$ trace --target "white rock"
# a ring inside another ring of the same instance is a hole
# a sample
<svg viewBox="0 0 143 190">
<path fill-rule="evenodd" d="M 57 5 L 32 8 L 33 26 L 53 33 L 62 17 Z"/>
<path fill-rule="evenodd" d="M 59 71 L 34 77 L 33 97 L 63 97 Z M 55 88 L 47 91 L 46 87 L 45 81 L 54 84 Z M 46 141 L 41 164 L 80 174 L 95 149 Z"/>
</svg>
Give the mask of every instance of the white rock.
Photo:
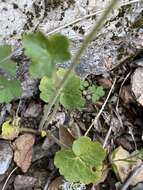
<svg viewBox="0 0 143 190">
<path fill-rule="evenodd" d="M 8 169 L 10 164 L 12 160 L 13 154 L 12 148 L 11 148 L 9 143 L 7 141 L 1 140 L 0 143 L 0 175 L 4 174 L 7 170 Z"/>
<path fill-rule="evenodd" d="M 132 90 L 138 102 L 143 106 L 143 68 L 141 67 L 140 67 L 136 69 L 132 77 Z"/>
</svg>

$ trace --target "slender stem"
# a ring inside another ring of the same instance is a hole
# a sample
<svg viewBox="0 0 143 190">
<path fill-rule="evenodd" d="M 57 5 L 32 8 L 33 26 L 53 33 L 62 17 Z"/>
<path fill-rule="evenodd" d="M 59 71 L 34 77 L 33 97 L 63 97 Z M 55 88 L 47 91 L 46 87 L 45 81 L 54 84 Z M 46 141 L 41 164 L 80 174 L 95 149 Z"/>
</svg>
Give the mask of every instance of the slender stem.
<svg viewBox="0 0 143 190">
<path fill-rule="evenodd" d="M 49 117 L 48 118 L 46 123 L 49 124 L 53 119 L 59 107 L 59 99 L 55 104 L 53 111 Z M 46 126 L 45 127 L 46 129 Z"/>
<path fill-rule="evenodd" d="M 9 180 L 12 175 L 18 168 L 19 167 L 15 167 L 10 173 L 7 178 L 1 190 L 5 190 L 6 188 L 6 186 Z"/>
<path fill-rule="evenodd" d="M 106 105 L 108 101 L 114 87 L 117 79 L 115 78 L 111 88 L 104 103 L 101 108 L 97 115 L 89 127 L 84 136 L 87 136 L 92 127 L 96 124 L 97 124 L 97 122 Z"/>
<path fill-rule="evenodd" d="M 105 9 L 101 9 L 103 10 L 98 10 L 94 12 L 93 12 L 90 14 L 88 14 L 82 17 L 76 19 L 64 25 L 58 27 L 54 29 L 47 33 L 48 35 L 58 32 L 63 29 L 68 27 L 72 25 L 82 21 L 91 17 L 102 13 Z M 119 5 L 121 8 L 121 6 L 125 6 L 131 4 L 139 2 L 141 0 L 134 0 L 130 1 L 124 2 Z"/>
<path fill-rule="evenodd" d="M 45 131 L 47 136 L 54 140 L 54 142 L 58 144 L 58 145 L 63 147 L 63 146 L 67 148 L 70 148 L 68 146 L 63 143 L 49 131 Z M 31 133 L 37 135 L 41 135 L 41 131 L 38 131 L 34 129 L 28 128 L 18 128 L 20 129 L 20 133 L 26 132 L 27 133 Z"/>
<path fill-rule="evenodd" d="M 50 114 L 46 121 L 45 126 L 44 124 L 43 129 L 46 129 L 48 124 L 52 121 L 59 107 L 59 100 L 57 100 L 55 104 L 52 112 L 51 115 Z M 39 130 L 42 130 L 40 127 Z M 44 105 L 47 106 L 49 105 Z M 45 106 L 45 108 L 46 108 L 46 107 Z"/>
<path fill-rule="evenodd" d="M 67 72 L 65 74 L 63 78 L 60 82 L 54 96 L 51 97 L 47 108 L 45 111 L 45 113 L 40 123 L 40 124 L 39 128 L 42 129 L 46 121 L 48 116 L 50 113 L 52 107 L 55 103 L 57 99 L 58 98 L 61 91 L 67 82 L 71 73 L 79 63 L 79 61 L 81 57 L 84 52 L 84 51 L 88 45 L 93 39 L 97 34 L 103 25 L 109 13 L 110 13 L 117 2 L 117 0 L 112 0 L 110 4 L 104 12 L 100 19 L 97 22 L 90 33 L 89 34 L 85 39 L 81 45 L 77 52 L 73 58 L 69 68 Z"/>
</svg>

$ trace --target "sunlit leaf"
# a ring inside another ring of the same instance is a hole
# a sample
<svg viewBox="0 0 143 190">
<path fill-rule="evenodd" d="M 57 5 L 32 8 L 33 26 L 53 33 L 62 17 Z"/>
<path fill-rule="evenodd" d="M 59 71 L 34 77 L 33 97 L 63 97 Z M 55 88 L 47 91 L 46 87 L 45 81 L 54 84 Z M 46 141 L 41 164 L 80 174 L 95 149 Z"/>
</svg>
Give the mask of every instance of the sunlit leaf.
<svg viewBox="0 0 143 190">
<path fill-rule="evenodd" d="M 77 140 L 73 142 L 72 150 L 70 149 L 65 150 L 61 150 L 57 152 L 54 160 L 55 166 L 60 169 L 59 170 L 60 174 L 64 176 L 65 179 L 71 182 L 78 182 L 86 184 L 97 182 L 100 178 L 102 174 L 103 161 L 105 158 L 106 154 L 104 150 L 100 144 L 96 142 L 92 142 L 89 137 L 81 137 Z"/>
<path fill-rule="evenodd" d="M 8 140 L 12 140 L 17 137 L 20 131 L 19 132 L 19 127 L 14 126 L 11 124 L 11 120 L 9 120 L 5 122 L 2 124 L 2 130 L 1 137 L 4 139 Z"/>
</svg>

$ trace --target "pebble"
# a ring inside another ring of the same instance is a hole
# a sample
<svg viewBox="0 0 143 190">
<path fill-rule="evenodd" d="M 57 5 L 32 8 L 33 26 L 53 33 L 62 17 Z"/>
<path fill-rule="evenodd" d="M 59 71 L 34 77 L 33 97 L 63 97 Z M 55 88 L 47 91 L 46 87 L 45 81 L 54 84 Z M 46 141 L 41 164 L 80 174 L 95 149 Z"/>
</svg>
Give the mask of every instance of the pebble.
<svg viewBox="0 0 143 190">
<path fill-rule="evenodd" d="M 13 154 L 12 148 L 11 148 L 9 143 L 7 141 L 1 140 L 0 141 L 0 175 L 5 174 L 5 173 L 9 167 L 12 160 Z"/>
<path fill-rule="evenodd" d="M 34 187 L 37 181 L 37 178 L 29 176 L 19 175 L 17 175 L 14 182 L 14 189 L 17 190 L 25 190 L 23 189 L 28 190 L 32 190 L 32 187 Z"/>
</svg>

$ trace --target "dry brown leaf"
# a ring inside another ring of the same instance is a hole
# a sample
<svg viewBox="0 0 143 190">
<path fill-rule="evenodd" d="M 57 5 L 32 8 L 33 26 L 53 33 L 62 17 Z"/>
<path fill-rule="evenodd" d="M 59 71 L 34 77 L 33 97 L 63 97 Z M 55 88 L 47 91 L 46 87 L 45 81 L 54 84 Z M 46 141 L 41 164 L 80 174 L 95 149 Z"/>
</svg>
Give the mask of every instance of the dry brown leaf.
<svg viewBox="0 0 143 190">
<path fill-rule="evenodd" d="M 67 146 L 71 147 L 73 143 L 73 142 L 75 139 L 73 137 L 68 131 L 65 127 L 60 127 L 59 130 L 59 138 L 61 142 Z M 67 148 L 63 146 L 62 148 Z"/>
<path fill-rule="evenodd" d="M 142 159 L 141 161 L 140 159 L 136 157 L 132 157 L 132 154 L 128 154 L 130 153 L 124 149 L 121 146 L 116 149 L 115 150 L 112 155 L 112 164 L 115 174 L 120 178 L 123 183 L 125 180 L 134 169 L 135 168 L 141 164 L 142 163 Z M 137 184 L 141 182 L 143 182 L 143 171 L 142 171 L 134 177 L 131 182 L 131 185 L 135 186 Z M 134 162 L 122 161 L 117 161 L 121 159 L 127 159 L 131 161 L 135 161 Z M 133 158 L 130 158 L 131 157 Z"/>
<path fill-rule="evenodd" d="M 18 167 L 19 166 L 23 172 L 27 172 L 27 171 L 29 168 L 31 164 L 32 159 L 33 147 L 35 141 L 35 137 L 33 135 L 29 134 L 25 134 L 20 136 L 14 141 L 13 145 L 14 151 L 14 160 Z"/>
<path fill-rule="evenodd" d="M 121 98 L 126 104 L 134 102 L 134 98 L 131 92 L 130 86 L 123 86 L 121 90 L 120 96 Z"/>
<path fill-rule="evenodd" d="M 47 190 L 59 190 L 59 186 L 61 185 L 63 181 L 63 177 L 59 176 L 61 177 L 58 177 L 52 181 L 52 182 L 49 186 Z"/>
<path fill-rule="evenodd" d="M 124 182 L 131 170 L 131 164 L 129 162 L 125 161 L 122 159 L 126 159 L 129 158 L 130 155 L 129 152 L 124 149 L 121 146 L 119 147 L 113 151 L 112 155 L 111 156 L 112 168 L 113 166 L 114 171 L 117 176 L 118 177 L 119 177 L 122 182 Z M 124 161 L 118 161 L 118 160 L 122 160 Z"/>
<path fill-rule="evenodd" d="M 76 139 L 77 139 L 82 136 L 79 126 L 75 123 L 73 123 L 72 126 L 67 129 L 70 134 Z"/>
</svg>

